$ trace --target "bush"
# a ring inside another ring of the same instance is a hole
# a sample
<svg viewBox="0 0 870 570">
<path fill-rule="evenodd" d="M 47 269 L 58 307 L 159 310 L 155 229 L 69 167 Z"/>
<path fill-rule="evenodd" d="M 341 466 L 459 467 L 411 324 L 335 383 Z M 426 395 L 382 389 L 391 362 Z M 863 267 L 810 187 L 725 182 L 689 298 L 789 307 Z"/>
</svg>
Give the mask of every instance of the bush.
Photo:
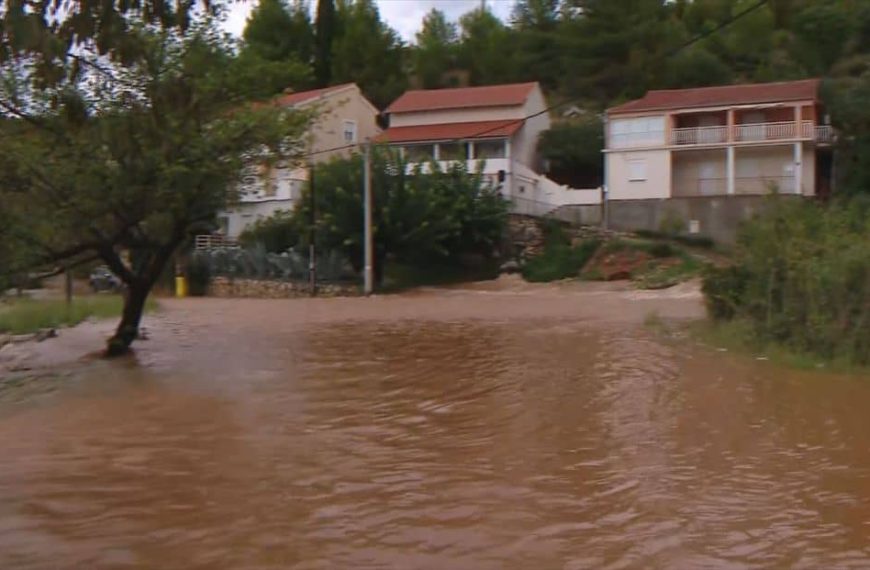
<svg viewBox="0 0 870 570">
<path fill-rule="evenodd" d="M 203 296 L 207 295 L 211 277 L 210 265 L 206 259 L 199 255 L 194 255 L 189 261 L 187 268 L 188 287 L 190 296 Z"/>
<path fill-rule="evenodd" d="M 654 230 L 638 230 L 633 233 L 639 237 L 651 239 L 668 239 L 681 244 L 692 247 L 696 247 L 709 249 L 715 247 L 715 242 L 710 238 L 706 236 L 696 235 L 686 235 L 684 234 L 676 235 Z"/>
<path fill-rule="evenodd" d="M 264 247 L 266 252 L 273 253 L 283 253 L 301 243 L 302 229 L 291 211 L 279 211 L 271 216 L 257 221 L 254 225 L 246 229 L 239 237 L 239 243 L 246 248 L 251 248 L 258 245 Z"/>
<path fill-rule="evenodd" d="M 785 201 L 772 196 L 770 207 L 741 230 L 735 255 L 735 268 L 710 272 L 704 282 L 704 290 L 711 316 L 720 319 L 746 318 L 760 342 L 780 344 L 789 349 L 832 360 L 841 360 L 854 364 L 870 364 L 870 218 L 867 206 L 837 204 L 826 208 L 809 202 Z"/>
<path fill-rule="evenodd" d="M 533 282 L 546 282 L 573 277 L 577 277 L 584 266 L 595 253 L 601 243 L 597 238 L 584 241 L 576 247 L 572 247 L 568 244 L 549 241 L 545 247 L 542 254 L 531 259 L 523 266 L 522 273 L 525 280 Z"/>
<path fill-rule="evenodd" d="M 732 266 L 720 268 L 710 266 L 706 271 L 703 279 L 702 288 L 708 312 L 714 320 L 729 320 L 735 317 L 744 294 L 747 281 L 747 273 L 738 267 Z"/>
</svg>

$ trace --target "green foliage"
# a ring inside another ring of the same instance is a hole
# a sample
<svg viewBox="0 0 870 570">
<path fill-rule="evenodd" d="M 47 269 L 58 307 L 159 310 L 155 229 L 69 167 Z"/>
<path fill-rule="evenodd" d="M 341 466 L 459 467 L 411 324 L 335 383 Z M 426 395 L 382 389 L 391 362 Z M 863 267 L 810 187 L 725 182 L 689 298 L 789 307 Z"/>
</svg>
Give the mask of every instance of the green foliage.
<svg viewBox="0 0 870 570">
<path fill-rule="evenodd" d="M 773 199 L 767 212 L 745 227 L 741 233 L 735 260 L 736 269 L 714 271 L 707 276 L 704 288 L 712 316 L 722 319 L 741 318 L 751 322 L 757 339 L 829 359 L 839 359 L 862 365 L 870 362 L 870 224 L 870 206 L 860 201 L 823 208 L 804 201 Z"/>
<path fill-rule="evenodd" d="M 511 50 L 510 31 L 502 22 L 487 9 L 476 9 L 460 17 L 461 40 L 459 57 L 461 64 L 470 74 L 470 80 L 473 85 L 484 85 L 507 82 L 513 78 L 510 55 L 505 51 Z"/>
<path fill-rule="evenodd" d="M 112 318 L 120 315 L 124 304 L 121 296 L 96 295 L 74 298 L 71 306 L 64 300 L 34 300 L 26 298 L 16 299 L 4 303 L 0 302 L 0 333 L 19 334 L 26 334 L 49 328 L 56 328 L 75 325 L 89 318 Z M 146 311 L 154 310 L 157 306 L 153 300 L 146 304 Z"/>
<path fill-rule="evenodd" d="M 522 269 L 522 274 L 525 280 L 532 282 L 547 282 L 562 279 L 578 277 L 582 269 L 597 251 L 601 241 L 593 239 L 586 240 L 573 247 L 569 244 L 556 239 L 548 240 L 542 253 L 526 262 Z"/>
<path fill-rule="evenodd" d="M 297 221 L 292 212 L 279 212 L 267 218 L 258 220 L 254 225 L 247 228 L 239 237 L 240 244 L 244 247 L 251 248 L 259 244 L 269 253 L 282 253 L 287 251 L 300 243 L 301 239 L 302 228 L 298 227 Z"/>
<path fill-rule="evenodd" d="M 387 258 L 403 264 L 416 265 L 453 260 L 464 254 L 492 255 L 499 243 L 506 219 L 506 203 L 497 191 L 484 181 L 480 172 L 468 172 L 463 161 L 444 168 L 437 163 L 416 166 L 412 169 L 396 154 L 384 149 L 374 152 L 372 162 L 373 218 L 376 264 L 376 271 L 380 273 Z M 337 159 L 317 167 L 315 173 L 318 245 L 321 249 L 342 251 L 358 271 L 361 267 L 363 248 L 363 158 L 356 155 L 348 159 Z M 297 227 L 308 228 L 310 216 L 308 191 L 295 212 Z"/>
<path fill-rule="evenodd" d="M 423 18 L 422 29 L 416 35 L 417 44 L 412 55 L 414 69 L 423 88 L 429 89 L 450 86 L 445 84 L 445 74 L 457 65 L 458 34 L 456 24 L 448 21 L 444 13 L 434 8 Z"/>
<path fill-rule="evenodd" d="M 333 45 L 336 33 L 336 10 L 334 0 L 318 0 L 315 27 L 315 52 L 314 69 L 317 85 L 321 87 L 329 85 L 332 80 Z"/>
<path fill-rule="evenodd" d="M 596 187 L 600 185 L 603 179 L 603 158 L 602 151 L 604 144 L 603 134 L 604 130 L 602 122 L 596 113 L 572 122 L 559 123 L 541 135 L 539 142 L 538 149 L 542 156 L 550 162 L 550 169 L 553 178 L 577 188 Z"/>
<path fill-rule="evenodd" d="M 209 263 L 202 257 L 195 255 L 190 258 L 187 265 L 186 272 L 188 283 L 188 291 L 191 296 L 203 296 L 207 295 L 211 278 L 211 271 Z"/>
<path fill-rule="evenodd" d="M 330 82 L 334 84 L 356 82 L 369 100 L 379 108 L 384 108 L 404 91 L 407 85 L 401 40 L 397 32 L 382 21 L 377 6 L 373 0 L 355 0 L 351 2 L 338 2 L 336 18 L 341 28 L 334 38 L 332 45 Z"/>
<path fill-rule="evenodd" d="M 314 34 L 307 3 L 302 0 L 297 0 L 289 7 L 281 0 L 260 0 L 248 19 L 243 33 L 244 49 L 252 51 L 258 56 L 269 61 L 287 61 L 295 59 L 299 62 L 307 64 L 312 60 L 314 48 Z"/>
<path fill-rule="evenodd" d="M 243 168 L 253 157 L 263 160 L 292 157 L 294 142 L 308 126 L 309 115 L 269 105 L 250 106 L 249 101 L 269 94 L 271 78 L 258 75 L 249 58 L 236 57 L 233 44 L 210 22 L 202 22 L 184 34 L 141 27 L 130 30 L 124 42 L 135 45 L 138 56 L 123 66 L 104 61 L 93 46 L 80 46 L 75 60 L 69 60 L 69 79 L 50 85 L 22 64 L 29 57 L 23 53 L 15 78 L 0 85 L 0 101 L 22 120 L 0 122 L 0 202 L 20 238 L 34 249 L 34 264 L 77 263 L 99 258 L 127 285 L 129 305 L 118 331 L 128 345 L 134 338 L 142 303 L 176 250 L 191 234 L 211 228 L 217 212 L 232 200 Z M 129 251 L 129 263 L 119 252 Z"/>
</svg>

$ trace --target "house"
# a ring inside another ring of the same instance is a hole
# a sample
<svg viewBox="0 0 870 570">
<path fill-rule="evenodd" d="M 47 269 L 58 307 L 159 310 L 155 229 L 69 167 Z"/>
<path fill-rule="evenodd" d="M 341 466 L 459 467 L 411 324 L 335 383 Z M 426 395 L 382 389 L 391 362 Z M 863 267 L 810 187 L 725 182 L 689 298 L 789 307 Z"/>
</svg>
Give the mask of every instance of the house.
<svg viewBox="0 0 870 570">
<path fill-rule="evenodd" d="M 809 197 L 829 194 L 831 186 L 831 144 L 834 136 L 819 96 L 819 79 L 787 82 L 651 91 L 642 98 L 608 109 L 606 122 L 605 167 L 605 185 L 611 226 L 618 229 L 652 229 L 667 216 L 681 216 L 689 230 L 730 239 L 738 222 L 755 212 L 762 196 L 772 192 Z"/>
<path fill-rule="evenodd" d="M 407 91 L 385 110 L 390 125 L 376 140 L 399 148 L 410 164 L 428 161 L 467 161 L 469 170 L 474 170 L 482 163 L 483 175 L 511 201 L 515 211 L 540 214 L 554 209 L 571 200 L 597 199 L 598 190 L 582 195 L 556 183 L 541 174 L 543 163 L 537 151 L 537 145 L 540 134 L 550 128 L 550 118 L 544 97 L 538 82 L 489 86 Z"/>
<path fill-rule="evenodd" d="M 380 131 L 377 125 L 378 110 L 366 99 L 356 84 L 350 83 L 321 89 L 284 94 L 276 99 L 276 104 L 303 110 L 314 110 L 318 115 L 307 132 L 304 143 L 307 152 L 311 154 L 312 163 L 322 162 L 337 156 L 347 156 L 361 143 L 376 136 Z M 252 166 L 244 175 L 238 204 L 219 216 L 223 234 L 231 238 L 236 238 L 250 225 L 279 211 L 292 210 L 308 179 L 308 168 L 304 165 Z"/>
</svg>

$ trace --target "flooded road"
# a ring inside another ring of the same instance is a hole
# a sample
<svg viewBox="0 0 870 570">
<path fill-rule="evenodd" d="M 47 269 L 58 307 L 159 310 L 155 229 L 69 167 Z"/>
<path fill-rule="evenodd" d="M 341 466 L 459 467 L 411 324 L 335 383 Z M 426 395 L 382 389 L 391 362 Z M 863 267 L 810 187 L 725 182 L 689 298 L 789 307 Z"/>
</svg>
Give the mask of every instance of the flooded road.
<svg viewBox="0 0 870 570">
<path fill-rule="evenodd" d="M 141 343 L 135 359 L 113 362 L 86 360 L 67 367 L 66 374 L 0 387 L 0 568 L 361 569 L 869 568 L 870 559 L 870 380 L 790 370 L 698 346 L 688 339 L 660 340 L 641 325 L 650 310 L 676 320 L 700 315 L 698 295 L 550 289 L 429 291 L 385 298 L 276 301 L 196 299 L 164 302 L 165 309 L 147 321 L 152 340 Z"/>
</svg>

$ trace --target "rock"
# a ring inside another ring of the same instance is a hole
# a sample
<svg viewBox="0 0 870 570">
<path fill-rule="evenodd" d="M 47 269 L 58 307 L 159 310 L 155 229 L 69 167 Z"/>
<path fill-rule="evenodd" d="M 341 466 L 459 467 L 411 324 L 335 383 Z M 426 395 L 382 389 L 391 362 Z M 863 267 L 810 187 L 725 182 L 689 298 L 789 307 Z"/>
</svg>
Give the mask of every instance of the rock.
<svg viewBox="0 0 870 570">
<path fill-rule="evenodd" d="M 22 343 L 34 340 L 36 335 L 32 333 L 27 333 L 29 334 L 10 335 L 9 339 L 11 343 Z"/>
<path fill-rule="evenodd" d="M 231 297 L 264 298 L 286 298 L 305 297 L 309 296 L 308 282 L 272 280 L 240 279 L 230 279 L 223 277 L 216 277 L 209 284 L 209 294 L 216 297 Z M 319 283 L 317 287 L 317 297 L 356 296 L 360 295 L 360 287 L 354 283 Z"/>
<path fill-rule="evenodd" d="M 519 272 L 520 268 L 519 263 L 515 260 L 509 260 L 501 265 L 499 269 L 501 273 L 515 273 Z"/>
<path fill-rule="evenodd" d="M 42 329 L 33 335 L 33 339 L 38 342 L 41 342 L 47 339 L 51 338 L 55 338 L 58 336 L 56 330 L 52 328 Z"/>
</svg>

